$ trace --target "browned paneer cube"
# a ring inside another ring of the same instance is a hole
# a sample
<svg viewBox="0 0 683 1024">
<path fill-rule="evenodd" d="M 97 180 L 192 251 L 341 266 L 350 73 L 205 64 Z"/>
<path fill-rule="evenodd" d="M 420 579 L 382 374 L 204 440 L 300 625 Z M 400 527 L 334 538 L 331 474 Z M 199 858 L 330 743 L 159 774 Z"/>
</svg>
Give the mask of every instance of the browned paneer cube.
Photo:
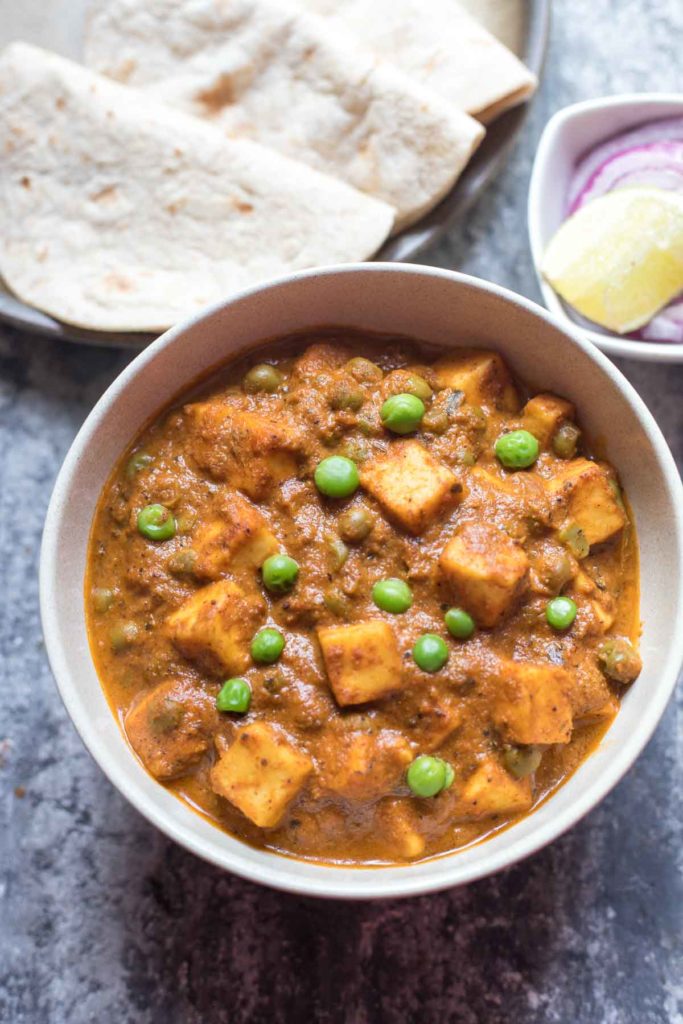
<svg viewBox="0 0 683 1024">
<path fill-rule="evenodd" d="M 548 447 L 559 427 L 566 421 L 575 419 L 576 411 L 574 405 L 568 401 L 550 393 L 543 393 L 535 396 L 527 402 L 522 412 L 522 426 L 537 438 L 542 447 Z"/>
<path fill-rule="evenodd" d="M 299 429 L 278 417 L 241 409 L 223 402 L 209 401 L 186 406 L 186 411 L 192 428 L 189 447 L 190 453 L 201 468 L 211 473 L 216 479 L 228 481 L 232 486 L 243 491 L 254 500 L 265 498 L 274 486 L 297 473 L 299 456 L 303 447 Z"/>
<path fill-rule="evenodd" d="M 426 847 L 426 839 L 419 827 L 419 819 L 411 803 L 405 799 L 383 800 L 378 806 L 377 817 L 377 827 L 386 838 L 386 847 L 391 851 L 391 855 L 404 860 L 413 860 L 422 855 Z"/>
<path fill-rule="evenodd" d="M 573 721 L 570 693 L 575 685 L 573 674 L 561 667 L 550 664 L 532 664 L 502 658 L 495 674 L 496 680 L 495 693 L 492 700 L 492 716 L 496 726 L 505 740 L 516 744 L 529 745 L 544 745 L 568 742 L 571 737 Z"/>
<path fill-rule="evenodd" d="M 260 828 L 272 828 L 278 825 L 289 805 L 299 792 L 313 768 L 310 758 L 295 746 L 291 739 L 278 728 L 262 722 L 255 722 L 236 730 L 232 744 L 220 756 L 210 773 L 210 784 L 215 793 L 228 800 Z"/>
<path fill-rule="evenodd" d="M 413 759 L 410 743 L 400 732 L 387 729 L 372 732 L 341 730 L 337 729 L 326 733 L 321 746 L 321 770 L 319 779 L 320 785 L 352 801 L 367 801 L 374 800 L 392 791 L 400 781 L 407 767 Z"/>
<path fill-rule="evenodd" d="M 337 703 L 342 706 L 360 704 L 377 700 L 402 688 L 404 684 L 401 660 L 393 630 L 389 624 L 379 619 L 366 622 L 343 626 L 319 627 L 317 632 L 329 682 Z"/>
<path fill-rule="evenodd" d="M 416 441 L 393 442 L 387 453 L 366 462 L 361 471 L 361 484 L 378 502 L 387 515 L 407 531 L 415 535 L 422 533 L 432 522 L 447 512 L 462 497 L 463 487 L 451 470 L 435 459 L 424 445 Z"/>
<path fill-rule="evenodd" d="M 572 672 L 572 687 L 566 692 L 571 705 L 574 720 L 585 724 L 586 722 L 601 721 L 607 718 L 611 719 L 618 709 L 618 703 L 614 697 L 604 676 L 594 661 L 584 655 L 578 664 Z"/>
<path fill-rule="evenodd" d="M 573 524 L 580 528 L 590 546 L 604 542 L 618 534 L 626 524 L 626 518 L 615 484 L 606 470 L 598 464 L 582 458 L 571 461 L 546 483 L 558 521 L 566 525 Z"/>
<path fill-rule="evenodd" d="M 192 545 L 197 557 L 194 567 L 195 575 L 201 578 L 216 579 L 230 571 L 244 567 L 258 569 L 269 556 L 278 552 L 280 546 L 261 513 L 248 501 L 237 493 L 223 495 L 216 507 L 215 516 L 203 522 L 194 535 Z"/>
<path fill-rule="evenodd" d="M 600 635 L 606 633 L 615 622 L 616 603 L 615 599 L 607 589 L 600 589 L 590 575 L 580 568 L 566 593 L 577 599 L 582 627 L 582 635 Z"/>
<path fill-rule="evenodd" d="M 530 777 L 516 779 L 493 757 L 486 758 L 467 780 L 455 804 L 454 815 L 456 819 L 473 821 L 493 817 L 506 818 L 529 811 L 533 801 Z"/>
<path fill-rule="evenodd" d="M 149 772 L 160 780 L 165 781 L 181 776 L 191 769 L 208 749 L 216 715 L 214 699 L 202 688 L 185 681 L 171 680 L 161 683 L 139 697 L 127 712 L 124 722 L 125 730 L 132 747 Z"/>
<path fill-rule="evenodd" d="M 471 405 L 493 408 L 513 413 L 519 411 L 519 398 L 507 366 L 499 354 L 493 351 L 469 349 L 455 349 L 452 354 L 447 355 L 438 360 L 433 367 L 440 385 L 463 392 L 465 401 Z"/>
<path fill-rule="evenodd" d="M 221 580 L 198 590 L 178 609 L 166 619 L 165 630 L 177 649 L 187 658 L 195 660 L 210 673 L 237 673 L 245 670 L 250 662 L 250 643 L 254 634 L 265 620 L 266 608 L 264 600 L 255 588 L 248 591 L 230 580 Z"/>
<path fill-rule="evenodd" d="M 486 628 L 495 626 L 514 605 L 524 589 L 529 563 L 523 548 L 497 527 L 487 523 L 471 523 L 462 526 L 444 548 L 439 561 L 441 571 L 454 597 L 475 619 L 479 625 Z"/>
</svg>

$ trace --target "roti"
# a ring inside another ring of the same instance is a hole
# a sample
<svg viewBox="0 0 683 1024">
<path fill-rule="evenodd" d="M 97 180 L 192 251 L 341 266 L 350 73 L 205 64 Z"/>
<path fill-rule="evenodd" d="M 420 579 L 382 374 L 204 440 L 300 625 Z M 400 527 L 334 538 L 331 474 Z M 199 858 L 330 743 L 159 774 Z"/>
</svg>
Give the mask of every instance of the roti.
<svg viewBox="0 0 683 1024">
<path fill-rule="evenodd" d="M 231 140 L 214 128 L 52 54 L 18 42 L 0 54 L 0 272 L 11 290 L 22 300 L 67 323 L 98 330 L 159 331 L 242 288 L 286 272 L 318 265 L 367 259 L 377 250 L 393 227 L 393 208 L 336 180 L 249 141 Z"/>
<path fill-rule="evenodd" d="M 333 176 L 396 207 L 396 231 L 418 220 L 449 192 L 483 136 L 483 129 L 474 119 L 387 63 L 380 62 L 339 26 L 280 0 L 96 0 L 86 32 L 85 61 L 97 71 L 150 92 L 154 97 L 221 126 L 231 136 L 250 138 Z"/>
<path fill-rule="evenodd" d="M 298 0 L 307 10 L 329 17 L 383 59 L 393 62 L 405 72 L 442 97 L 488 124 L 503 111 L 527 99 L 536 89 L 537 79 L 513 53 L 454 0 L 312 0 Z"/>
</svg>

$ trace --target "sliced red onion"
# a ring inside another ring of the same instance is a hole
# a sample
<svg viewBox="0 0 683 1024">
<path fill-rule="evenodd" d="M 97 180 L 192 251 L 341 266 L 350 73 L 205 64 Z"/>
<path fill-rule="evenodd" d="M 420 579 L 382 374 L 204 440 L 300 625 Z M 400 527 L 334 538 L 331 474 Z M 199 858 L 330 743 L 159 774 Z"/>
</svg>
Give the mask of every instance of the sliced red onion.
<svg viewBox="0 0 683 1024">
<path fill-rule="evenodd" d="M 683 142 L 683 116 L 677 116 L 643 124 L 613 136 L 589 151 L 580 159 L 570 186 L 569 207 L 574 208 L 577 199 L 586 188 L 589 181 L 600 167 L 613 156 L 629 149 L 641 147 L 654 142 Z"/>
<path fill-rule="evenodd" d="M 573 213 L 592 200 L 604 195 L 613 190 L 621 187 L 642 185 L 683 192 L 683 141 L 660 141 L 619 151 L 600 164 L 588 180 L 584 189 L 577 195 L 569 212 Z"/>
<path fill-rule="evenodd" d="M 570 187 L 568 199 L 570 215 L 587 203 L 617 188 L 637 185 L 661 188 L 683 192 L 683 116 L 678 116 L 643 124 L 613 136 L 586 153 L 578 163 Z M 629 336 L 635 340 L 683 344 L 683 294 L 661 311 L 643 328 Z"/>
<path fill-rule="evenodd" d="M 661 311 L 644 327 L 637 334 L 642 340 L 683 344 L 683 295 Z"/>
</svg>

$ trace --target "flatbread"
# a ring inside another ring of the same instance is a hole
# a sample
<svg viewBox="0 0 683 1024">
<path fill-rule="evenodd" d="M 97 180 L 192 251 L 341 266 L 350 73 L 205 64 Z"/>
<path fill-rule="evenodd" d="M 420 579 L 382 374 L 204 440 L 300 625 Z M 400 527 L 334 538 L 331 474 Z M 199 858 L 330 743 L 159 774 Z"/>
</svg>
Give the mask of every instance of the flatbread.
<svg viewBox="0 0 683 1024">
<path fill-rule="evenodd" d="M 381 58 L 393 62 L 402 70 L 442 97 L 488 124 L 503 111 L 527 99 L 535 91 L 537 80 L 518 58 L 454 0 L 296 0 L 306 9 L 326 17 L 349 32 Z"/>
<path fill-rule="evenodd" d="M 157 98 L 221 126 L 232 136 L 249 137 L 343 180 L 397 208 L 396 230 L 419 219 L 449 192 L 484 134 L 478 123 L 391 66 L 381 63 L 342 30 L 281 0 L 96 0 L 86 29 L 85 60 L 93 68 L 127 84 L 145 88 Z"/>
<path fill-rule="evenodd" d="M 13 292 L 24 301 L 70 324 L 101 330 L 158 331 L 241 288 L 285 272 L 323 264 L 362 260 L 373 254 L 392 229 L 393 209 L 313 170 L 248 141 L 231 141 L 212 127 L 43 50 L 17 43 L 0 54 L 0 272 Z"/>
</svg>

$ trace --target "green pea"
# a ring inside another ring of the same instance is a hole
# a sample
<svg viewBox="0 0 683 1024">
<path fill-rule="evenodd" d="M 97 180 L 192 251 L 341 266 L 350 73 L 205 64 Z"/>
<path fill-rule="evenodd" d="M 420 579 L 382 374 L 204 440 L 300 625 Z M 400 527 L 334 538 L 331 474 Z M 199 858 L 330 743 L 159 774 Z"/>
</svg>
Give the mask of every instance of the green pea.
<svg viewBox="0 0 683 1024">
<path fill-rule="evenodd" d="M 449 420 L 448 415 L 443 408 L 433 406 L 431 409 L 427 410 L 422 420 L 422 429 L 428 432 L 438 435 L 442 435 L 448 430 L 449 424 Z"/>
<path fill-rule="evenodd" d="M 335 410 L 340 410 L 357 411 L 362 407 L 364 400 L 362 392 L 345 386 L 341 386 L 333 392 L 329 400 L 330 407 Z"/>
<path fill-rule="evenodd" d="M 364 357 L 353 357 L 346 365 L 346 369 L 359 383 L 377 383 L 383 379 L 384 374 L 380 367 Z"/>
<path fill-rule="evenodd" d="M 349 556 L 349 550 L 347 546 L 341 538 L 335 535 L 328 535 L 326 539 L 328 549 L 330 557 L 330 567 L 333 572 L 336 572 L 343 567 Z"/>
<path fill-rule="evenodd" d="M 113 603 L 115 596 L 114 591 L 108 588 L 93 588 L 91 595 L 92 602 L 94 610 L 99 613 L 106 613 Z"/>
<path fill-rule="evenodd" d="M 176 521 L 171 511 L 161 504 L 152 504 L 142 509 L 137 515 L 137 528 L 140 534 L 150 540 L 157 541 L 163 541 L 173 538 L 176 532 Z"/>
<path fill-rule="evenodd" d="M 216 698 L 216 707 L 219 712 L 245 713 L 249 710 L 252 694 L 251 688 L 248 682 L 242 678 L 234 678 L 226 680 Z"/>
<path fill-rule="evenodd" d="M 517 778 L 524 778 L 536 771 L 541 763 L 542 755 L 542 750 L 539 746 L 507 746 L 504 752 L 503 757 L 506 769 Z"/>
<path fill-rule="evenodd" d="M 477 460 L 476 454 L 470 449 L 457 449 L 456 456 L 459 463 L 465 466 L 471 467 L 475 465 Z"/>
<path fill-rule="evenodd" d="M 639 654 L 628 639 L 620 637 L 612 637 L 602 643 L 597 652 L 598 662 L 603 672 L 608 678 L 621 685 L 629 685 L 639 674 L 642 667 L 642 662 Z"/>
<path fill-rule="evenodd" d="M 570 459 L 575 457 L 581 433 L 580 429 L 574 423 L 567 421 L 560 426 L 552 439 L 552 449 L 557 456 L 564 459 Z"/>
<path fill-rule="evenodd" d="M 169 697 L 167 697 L 157 709 L 150 714 L 149 721 L 150 730 L 157 736 L 166 736 L 177 729 L 182 722 L 185 715 L 185 709 L 183 704 Z"/>
<path fill-rule="evenodd" d="M 413 657 L 419 668 L 426 672 L 433 673 L 439 671 L 447 662 L 449 655 L 448 647 L 443 639 L 436 634 L 426 633 L 418 639 L 413 649 Z"/>
<path fill-rule="evenodd" d="M 464 640 L 468 639 L 474 634 L 476 627 L 474 620 L 465 610 L 456 607 L 448 609 L 444 617 L 446 626 L 450 634 L 457 639 Z"/>
<path fill-rule="evenodd" d="M 267 627 L 256 633 L 251 642 L 251 655 L 255 662 L 270 664 L 278 660 L 284 650 L 285 642 L 283 635 L 279 630 L 271 627 Z"/>
<path fill-rule="evenodd" d="M 446 762 L 439 758 L 424 754 L 418 756 L 411 764 L 407 771 L 407 783 L 413 794 L 419 797 L 428 798 L 436 796 L 447 787 L 449 775 Z"/>
<path fill-rule="evenodd" d="M 334 498 L 343 498 L 348 497 L 356 491 L 360 482 L 357 467 L 353 461 L 343 456 L 335 455 L 322 460 L 318 465 L 315 471 L 314 478 L 317 488 L 323 495 Z"/>
<path fill-rule="evenodd" d="M 558 535 L 561 542 L 565 544 L 573 556 L 580 560 L 588 556 L 590 550 L 590 546 L 582 529 L 576 524 L 570 523 L 561 530 Z"/>
<path fill-rule="evenodd" d="M 410 587 L 403 580 L 395 578 L 389 578 L 376 582 L 372 589 L 372 598 L 377 607 L 393 614 L 401 614 L 405 612 L 412 606 L 413 598 Z"/>
<path fill-rule="evenodd" d="M 262 576 L 265 587 L 273 593 L 284 593 L 292 589 L 297 579 L 299 572 L 299 565 L 294 559 L 285 554 L 278 554 L 268 557 L 261 567 Z"/>
<path fill-rule="evenodd" d="M 256 393 L 260 392 L 273 393 L 278 389 L 282 382 L 283 376 L 281 372 L 273 365 L 262 363 L 254 366 L 245 374 L 242 384 L 244 391 L 248 393 Z"/>
<path fill-rule="evenodd" d="M 345 596 L 337 591 L 329 590 L 323 594 L 323 602 L 326 608 L 329 612 L 337 617 L 344 619 L 348 619 L 351 610 L 349 601 Z"/>
<path fill-rule="evenodd" d="M 140 449 L 132 455 L 126 464 L 125 475 L 130 480 L 134 478 L 139 471 L 147 467 L 153 463 L 154 459 L 152 455 Z"/>
<path fill-rule="evenodd" d="M 385 401 L 381 408 L 380 415 L 383 426 L 394 433 L 403 435 L 413 432 L 419 427 L 425 412 L 425 406 L 421 399 L 411 394 L 404 393 L 392 396 Z"/>
<path fill-rule="evenodd" d="M 553 629 L 560 630 L 567 630 L 573 623 L 577 614 L 577 605 L 571 598 L 564 596 L 558 596 L 549 601 L 546 607 L 546 618 L 548 623 Z"/>
<path fill-rule="evenodd" d="M 453 768 L 451 764 L 447 762 L 444 762 L 446 767 L 446 780 L 442 791 L 448 790 L 452 786 L 455 779 L 455 773 Z"/>
<path fill-rule="evenodd" d="M 431 398 L 433 393 L 432 389 L 426 380 L 417 374 L 410 374 L 403 381 L 406 393 L 416 396 L 424 402 Z"/>
<path fill-rule="evenodd" d="M 110 633 L 110 642 L 113 653 L 120 653 L 130 647 L 136 640 L 138 636 L 138 626 L 133 622 L 126 622 L 118 625 L 113 628 Z"/>
<path fill-rule="evenodd" d="M 534 464 L 539 454 L 539 444 L 537 439 L 528 431 L 521 429 L 503 434 L 497 441 L 495 447 L 495 454 L 504 467 L 510 469 L 522 469 L 527 468 Z"/>
<path fill-rule="evenodd" d="M 197 560 L 197 554 L 193 549 L 185 548 L 174 553 L 168 560 L 166 564 L 168 571 L 174 575 L 193 575 Z"/>
<path fill-rule="evenodd" d="M 344 541 L 351 543 L 360 543 L 371 533 L 375 525 L 374 518 L 370 512 L 361 505 L 354 505 L 347 509 L 339 516 L 338 523 L 339 532 Z"/>
<path fill-rule="evenodd" d="M 362 463 L 367 460 L 370 454 L 370 449 L 366 441 L 362 438 L 349 438 L 344 442 L 341 454 L 350 459 L 356 463 Z"/>
</svg>

